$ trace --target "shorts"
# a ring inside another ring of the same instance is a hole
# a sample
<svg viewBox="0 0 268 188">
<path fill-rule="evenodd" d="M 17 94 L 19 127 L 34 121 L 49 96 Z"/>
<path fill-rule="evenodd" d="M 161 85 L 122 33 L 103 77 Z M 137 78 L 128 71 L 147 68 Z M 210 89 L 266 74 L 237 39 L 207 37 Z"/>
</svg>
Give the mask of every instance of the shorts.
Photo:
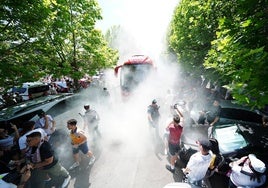
<svg viewBox="0 0 268 188">
<path fill-rule="evenodd" d="M 81 150 L 83 154 L 87 154 L 89 150 L 87 143 L 86 141 L 85 143 L 84 143 L 80 145 L 76 148 L 73 148 L 73 154 L 75 154 L 79 153 L 80 149 Z"/>
<path fill-rule="evenodd" d="M 170 155 L 173 156 L 179 153 L 180 149 L 181 149 L 179 144 L 173 144 L 169 142 L 168 144 L 169 150 Z"/>
</svg>

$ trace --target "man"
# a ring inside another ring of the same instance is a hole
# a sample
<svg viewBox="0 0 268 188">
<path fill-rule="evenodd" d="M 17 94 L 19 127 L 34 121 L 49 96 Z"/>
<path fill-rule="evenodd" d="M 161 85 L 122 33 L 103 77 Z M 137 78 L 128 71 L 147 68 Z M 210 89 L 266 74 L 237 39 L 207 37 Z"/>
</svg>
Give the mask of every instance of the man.
<svg viewBox="0 0 268 188">
<path fill-rule="evenodd" d="M 54 133 L 56 128 L 55 127 L 56 123 L 54 119 L 51 117 L 53 116 L 46 114 L 43 110 L 38 113 L 39 118 L 36 122 L 36 127 L 44 129 L 44 130 L 47 134 L 48 138 L 48 140 L 53 133 Z"/>
<path fill-rule="evenodd" d="M 147 116 L 149 124 L 151 127 L 155 128 L 156 134 L 156 136 L 159 136 L 159 132 L 158 131 L 159 127 L 159 123 L 160 115 L 159 110 L 160 106 L 157 105 L 157 103 L 156 99 L 154 99 L 151 104 L 151 105 L 148 106 L 147 111 Z"/>
<path fill-rule="evenodd" d="M 167 126 L 166 131 L 169 132 L 168 143 L 169 152 L 171 156 L 170 159 L 170 165 L 166 165 L 166 167 L 170 172 L 174 173 L 175 171 L 175 165 L 176 161 L 178 158 L 178 154 L 180 150 L 180 142 L 181 136 L 183 129 L 184 123 L 184 119 L 182 114 L 177 107 L 176 110 L 178 115 L 174 115 L 173 120 L 173 121 Z"/>
<path fill-rule="evenodd" d="M 30 185 L 31 183 L 32 187 L 37 187 L 41 188 L 45 186 L 44 181 L 47 174 L 48 176 L 53 178 L 55 177 L 59 178 L 63 178 L 64 180 L 61 187 L 63 188 L 67 186 L 68 185 L 71 178 L 71 177 L 66 169 L 62 166 L 60 164 L 54 154 L 54 152 L 50 144 L 41 137 L 41 133 L 39 132 L 31 132 L 33 133 L 27 135 L 27 142 L 30 148 L 29 149 L 26 154 L 26 158 L 33 170 L 32 173 L 30 180 Z"/>
<path fill-rule="evenodd" d="M 218 100 L 214 100 L 213 105 L 208 108 L 208 111 L 203 110 L 203 111 L 200 112 L 200 115 L 198 120 L 198 124 L 206 124 L 206 122 L 209 126 L 208 131 L 208 137 L 211 137 L 212 131 L 212 130 L 216 125 L 219 122 L 220 118 L 221 108 L 220 104 Z"/>
<path fill-rule="evenodd" d="M 262 118 L 262 125 L 264 128 L 268 127 L 268 116 L 263 115 Z"/>
<path fill-rule="evenodd" d="M 248 156 L 245 156 L 238 160 L 234 162 L 231 162 L 229 165 L 232 169 L 230 176 L 229 187 L 230 188 L 244 187 L 248 187 L 252 188 L 261 186 L 265 183 L 266 179 L 266 177 L 265 173 L 266 167 L 264 163 L 260 160 L 253 154 L 249 154 Z"/>
<path fill-rule="evenodd" d="M 75 162 L 69 169 L 70 170 L 72 170 L 77 167 L 80 166 L 79 151 L 81 150 L 90 160 L 88 165 L 92 165 L 95 161 L 95 157 L 92 151 L 89 150 L 87 143 L 87 138 L 82 131 L 79 131 L 77 127 L 77 120 L 73 119 L 71 119 L 67 121 L 67 127 L 70 131 L 71 145 L 72 143 L 73 150 L 73 154 Z"/>
<path fill-rule="evenodd" d="M 79 114 L 83 117 L 84 123 L 83 130 L 86 130 L 87 127 L 89 134 L 93 134 L 92 135 L 94 139 L 96 135 L 99 137 L 101 137 L 101 134 L 98 128 L 99 123 L 100 119 L 99 114 L 94 110 L 89 107 L 91 106 L 87 104 L 85 105 L 84 106 L 85 111 L 84 115 Z"/>
<path fill-rule="evenodd" d="M 34 132 L 40 132 L 42 136 L 40 137 L 43 139 L 47 141 L 48 140 L 46 132 L 41 128 L 34 129 L 35 125 L 35 122 L 33 121 L 29 121 L 25 122 L 23 126 L 24 130 L 24 134 L 20 137 L 18 141 L 19 143 L 19 147 L 23 157 L 28 148 L 27 138 L 27 134 L 28 135 Z"/>
<path fill-rule="evenodd" d="M 197 152 L 191 156 L 185 168 L 182 169 L 183 173 L 185 174 L 189 181 L 189 183 L 191 183 L 197 185 L 201 185 L 201 181 L 205 176 L 209 166 L 212 158 L 212 154 L 209 152 L 211 147 L 211 143 L 209 140 L 205 139 L 203 140 L 201 140 L 197 141 L 199 152 Z"/>
<path fill-rule="evenodd" d="M 103 88 L 102 96 L 105 97 L 110 97 L 110 94 L 106 87 Z"/>
<path fill-rule="evenodd" d="M 16 125 L 15 125 L 11 123 L 10 122 L 11 127 L 14 131 L 14 136 L 12 136 L 8 134 L 8 130 L 6 129 L 1 129 L 0 127 L 0 148 L 3 150 L 10 150 L 13 146 L 17 145 L 17 142 L 19 138 L 19 132 Z"/>
</svg>

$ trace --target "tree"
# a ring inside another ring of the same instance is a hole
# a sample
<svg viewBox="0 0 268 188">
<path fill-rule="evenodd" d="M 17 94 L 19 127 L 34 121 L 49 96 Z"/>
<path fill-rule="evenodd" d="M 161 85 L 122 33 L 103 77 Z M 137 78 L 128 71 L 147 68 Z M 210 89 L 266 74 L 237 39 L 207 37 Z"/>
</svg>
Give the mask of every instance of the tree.
<svg viewBox="0 0 268 188">
<path fill-rule="evenodd" d="M 51 61 L 58 66 L 53 66 L 54 70 L 53 72 L 59 76 L 62 75 L 69 75 L 76 80 L 80 78 L 87 73 L 88 74 L 92 75 L 98 70 L 105 67 L 109 67 L 115 64 L 117 60 L 116 52 L 109 48 L 100 31 L 95 29 L 95 24 L 98 19 L 101 19 L 100 10 L 96 1 L 92 0 L 66 0 L 59 3 L 54 2 L 51 5 L 52 12 L 46 37 L 57 56 L 54 56 Z"/>
<path fill-rule="evenodd" d="M 267 90 L 268 85 L 266 79 L 264 78 L 267 73 L 267 55 L 268 35 L 267 25 L 268 21 L 267 12 L 267 0 L 260 0 L 256 1 L 252 0 L 244 1 L 235 0 L 221 1 L 216 0 L 202 1 L 182 0 L 175 13 L 171 26 L 169 38 L 170 48 L 178 54 L 179 60 L 188 70 L 196 72 L 201 72 L 213 80 L 218 82 L 232 90 L 232 94 L 238 102 L 254 107 L 262 107 L 268 103 Z"/>
<path fill-rule="evenodd" d="M 11 85 L 21 82 L 36 80 L 47 74 L 52 74 L 57 77 L 64 76 L 69 76 L 76 81 L 86 74 L 95 74 L 97 70 L 104 68 L 113 66 L 118 60 L 117 52 L 109 48 L 101 32 L 95 29 L 95 24 L 97 20 L 101 19 L 100 8 L 95 0 L 65 0 L 21 1 L 10 3 L 8 0 L 1 3 L 1 6 L 4 11 L 1 15 L 1 29 L 5 31 L 1 36 L 3 42 L 1 45 L 1 52 L 8 55 L 2 55 L 1 60 L 2 67 L 1 68 L 1 80 L 0 85 L 3 85 L 8 80 L 12 81 Z M 15 43 L 17 51 L 11 50 Z M 12 28 L 10 28 L 9 20 L 13 23 Z M 5 71 L 15 69 L 13 71 Z"/>
<path fill-rule="evenodd" d="M 22 82 L 27 81 L 31 79 L 35 79 L 39 78 L 42 74 L 37 63 L 39 58 L 36 52 L 36 47 L 38 46 L 36 38 L 44 24 L 49 13 L 49 10 L 46 4 L 41 1 L 27 1 L 29 0 L 22 1 L 16 0 L 12 1 L 8 0 L 3 0 L 0 4 L 0 62 L 1 66 L 0 71 L 0 86 L 4 86 L 15 85 L 19 83 L 19 79 Z"/>
<path fill-rule="evenodd" d="M 208 6 L 207 1 L 194 0 L 182 0 L 178 7 L 176 9 L 171 24 L 169 36 L 169 44 L 171 49 L 177 54 L 179 61 L 186 71 L 191 71 L 195 70 L 197 74 L 202 73 L 204 69 L 203 62 L 204 64 L 204 59 L 211 46 L 210 41 L 215 38 L 215 28 L 218 26 L 214 20 L 215 15 L 212 10 Z"/>
<path fill-rule="evenodd" d="M 218 18 L 219 25 L 216 39 L 212 41 L 212 47 L 209 52 L 204 64 L 206 68 L 214 70 L 216 74 L 220 75 L 222 80 L 232 92 L 235 99 L 241 103 L 260 108 L 267 104 L 268 104 L 268 80 L 265 78 L 268 72 L 268 26 L 267 28 L 268 18 L 267 14 L 268 8 L 267 1 L 258 0 L 260 1 L 236 1 L 236 3 L 232 4 L 232 10 L 224 17 Z"/>
</svg>

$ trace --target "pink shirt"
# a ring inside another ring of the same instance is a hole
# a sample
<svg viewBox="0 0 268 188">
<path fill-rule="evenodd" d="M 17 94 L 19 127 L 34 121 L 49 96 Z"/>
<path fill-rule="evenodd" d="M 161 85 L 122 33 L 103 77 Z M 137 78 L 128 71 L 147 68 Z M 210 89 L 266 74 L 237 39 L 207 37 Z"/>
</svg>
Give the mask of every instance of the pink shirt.
<svg viewBox="0 0 268 188">
<path fill-rule="evenodd" d="M 182 127 L 179 123 L 179 125 L 175 125 L 173 121 L 168 125 L 167 130 L 168 132 L 169 130 L 169 143 L 174 144 L 178 144 L 180 143 L 181 133 L 182 135 L 183 125 Z"/>
</svg>

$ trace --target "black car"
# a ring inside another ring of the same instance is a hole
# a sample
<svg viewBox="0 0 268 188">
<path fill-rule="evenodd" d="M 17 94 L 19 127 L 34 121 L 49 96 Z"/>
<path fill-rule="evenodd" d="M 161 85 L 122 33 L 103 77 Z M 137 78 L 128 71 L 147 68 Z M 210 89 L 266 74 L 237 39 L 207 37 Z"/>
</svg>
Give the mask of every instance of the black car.
<svg viewBox="0 0 268 188">
<path fill-rule="evenodd" d="M 224 159 L 224 163 L 221 175 L 216 175 L 221 179 L 216 181 L 224 181 L 225 185 L 227 185 L 227 180 L 225 174 L 229 169 L 228 163 L 230 162 L 247 155 L 253 153 L 260 159 L 268 166 L 268 128 L 262 127 L 262 116 L 256 112 L 245 109 L 223 107 L 221 110 L 220 119 L 217 125 L 213 128 L 212 133 L 213 138 L 217 139 L 219 146 L 220 151 Z M 186 165 L 191 155 L 197 151 L 198 151 L 198 146 L 195 142 L 199 139 L 208 138 L 208 125 L 202 125 L 194 124 L 185 126 L 183 131 L 183 135 L 181 139 L 182 143 L 182 149 L 180 154 L 180 158 L 182 162 Z"/>
<path fill-rule="evenodd" d="M 11 128 L 10 123 L 16 124 L 20 129 L 22 125 L 22 122 L 25 122 L 30 120 L 40 112 L 41 110 L 46 112 L 47 111 L 57 104 L 70 98 L 74 97 L 74 94 L 70 93 L 65 93 L 67 94 L 61 94 L 44 96 L 20 103 L 19 104 L 7 107 L 0 110 L 0 128 L 4 128 L 10 131 L 10 132 L 14 131 Z"/>
<path fill-rule="evenodd" d="M 220 117 L 220 121 L 217 126 L 216 125 L 212 132 L 212 137 L 218 140 L 219 144 L 220 150 L 223 155 L 227 160 L 231 160 L 234 158 L 238 158 L 253 152 L 260 157 L 264 159 L 268 159 L 267 155 L 268 147 L 268 128 L 264 128 L 261 123 L 262 116 L 257 113 L 253 111 L 249 111 L 244 109 L 230 108 L 222 108 Z M 201 138 L 208 138 L 207 132 L 208 126 L 204 125 L 193 125 L 191 126 L 186 126 L 184 129 L 184 134 L 182 138 L 183 146 L 187 149 L 197 150 L 197 146 L 196 141 Z"/>
</svg>

